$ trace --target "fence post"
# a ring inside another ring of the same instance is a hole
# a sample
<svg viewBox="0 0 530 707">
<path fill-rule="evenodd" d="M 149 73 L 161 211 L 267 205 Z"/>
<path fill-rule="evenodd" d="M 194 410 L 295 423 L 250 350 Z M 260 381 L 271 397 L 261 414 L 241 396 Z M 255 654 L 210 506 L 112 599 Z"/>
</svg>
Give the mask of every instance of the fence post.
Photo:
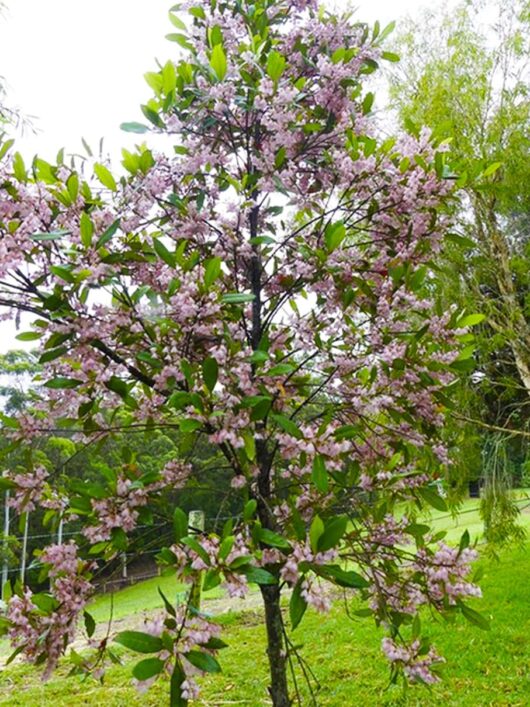
<svg viewBox="0 0 530 707">
<path fill-rule="evenodd" d="M 25 520 L 23 540 L 20 573 L 20 578 L 23 586 L 25 581 L 26 564 L 27 544 L 28 540 L 29 524 L 29 512 L 25 512 Z"/>
<path fill-rule="evenodd" d="M 127 580 L 128 575 L 127 570 L 127 555 L 125 552 L 121 554 L 122 568 L 122 578 L 123 580 Z"/>
<path fill-rule="evenodd" d="M 60 545 L 62 544 L 63 536 L 63 532 L 64 518 L 61 516 L 59 523 L 58 529 L 57 540 L 57 544 Z"/>
<path fill-rule="evenodd" d="M 9 503 L 10 493 L 7 489 L 5 493 L 4 518 L 4 549 L 5 555 L 2 570 L 2 582 L 0 590 L 2 600 L 4 597 L 4 588 L 8 580 L 9 567 L 8 554 L 8 540 L 10 524 L 10 510 Z"/>
<path fill-rule="evenodd" d="M 189 511 L 188 520 L 188 533 L 192 535 L 200 533 L 205 529 L 205 513 L 199 510 Z M 200 611 L 202 580 L 202 571 L 196 571 L 190 591 L 190 605 L 198 612 Z"/>
</svg>

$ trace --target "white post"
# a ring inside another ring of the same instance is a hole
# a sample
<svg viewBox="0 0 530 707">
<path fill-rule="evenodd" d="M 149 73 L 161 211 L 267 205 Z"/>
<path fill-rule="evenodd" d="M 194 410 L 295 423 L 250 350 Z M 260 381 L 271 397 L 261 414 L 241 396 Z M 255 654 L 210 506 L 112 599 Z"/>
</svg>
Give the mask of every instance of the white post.
<svg viewBox="0 0 530 707">
<path fill-rule="evenodd" d="M 26 512 L 23 540 L 22 552 L 20 574 L 20 578 L 23 586 L 25 581 L 26 563 L 27 546 L 29 527 L 29 512 Z"/>
<path fill-rule="evenodd" d="M 0 588 L 2 600 L 4 596 L 4 587 L 8 580 L 9 567 L 8 556 L 8 541 L 10 522 L 10 510 L 9 503 L 10 493 L 7 489 L 5 493 L 4 518 L 4 546 L 5 556 L 2 569 L 2 583 Z"/>
<path fill-rule="evenodd" d="M 63 534 L 63 530 L 64 520 L 62 516 L 61 517 L 59 522 L 57 540 L 57 544 L 62 544 Z"/>
<path fill-rule="evenodd" d="M 122 579 L 126 580 L 128 576 L 127 571 L 127 555 L 125 552 L 121 554 L 122 566 Z"/>
</svg>

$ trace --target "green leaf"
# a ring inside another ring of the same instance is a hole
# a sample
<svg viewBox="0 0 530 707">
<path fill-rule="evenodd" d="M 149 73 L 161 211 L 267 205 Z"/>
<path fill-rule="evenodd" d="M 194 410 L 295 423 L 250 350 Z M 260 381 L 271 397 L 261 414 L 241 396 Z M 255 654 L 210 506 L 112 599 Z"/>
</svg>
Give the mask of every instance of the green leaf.
<svg viewBox="0 0 530 707">
<path fill-rule="evenodd" d="M 102 164 L 96 163 L 94 166 L 94 171 L 100 182 L 106 187 L 112 191 L 117 191 L 117 184 L 114 177 L 108 168 Z"/>
<path fill-rule="evenodd" d="M 159 586 L 157 588 L 158 592 L 164 603 L 166 610 L 171 616 L 175 617 L 176 615 L 176 610 L 169 601 Z"/>
<path fill-rule="evenodd" d="M 180 29 L 186 31 L 187 28 L 185 23 L 179 18 L 170 11 L 169 14 L 169 18 L 172 24 L 178 29 Z"/>
<path fill-rule="evenodd" d="M 282 376 L 291 374 L 295 369 L 294 364 L 286 363 L 281 363 L 274 366 L 266 372 L 266 375 L 271 376 Z"/>
<path fill-rule="evenodd" d="M 272 50 L 269 54 L 267 62 L 267 73 L 270 78 L 275 82 L 279 80 L 285 69 L 286 65 L 286 60 L 284 56 L 276 50 Z"/>
<path fill-rule="evenodd" d="M 92 238 L 94 233 L 94 226 L 89 216 L 86 212 L 82 212 L 80 219 L 80 236 L 82 244 L 87 248 L 89 248 L 92 242 Z"/>
<path fill-rule="evenodd" d="M 425 487 L 418 490 L 423 499 L 430 505 L 437 510 L 444 512 L 447 512 L 448 509 L 445 500 L 431 487 Z"/>
<path fill-rule="evenodd" d="M 0 148 L 0 160 L 5 156 L 14 143 L 14 139 L 9 139 L 2 144 Z"/>
<path fill-rule="evenodd" d="M 96 625 L 95 621 L 91 614 L 85 611 L 83 613 L 85 629 L 88 637 L 91 638 L 95 631 Z"/>
<path fill-rule="evenodd" d="M 221 672 L 221 667 L 216 659 L 208 653 L 193 650 L 185 654 L 184 655 L 187 660 L 195 667 L 204 672 L 211 673 L 217 673 Z"/>
<path fill-rule="evenodd" d="M 368 93 L 367 93 L 362 103 L 362 111 L 364 115 L 365 115 L 369 114 L 372 108 L 374 101 L 375 97 L 374 93 L 370 92 Z"/>
<path fill-rule="evenodd" d="M 215 358 L 209 357 L 203 361 L 202 367 L 203 379 L 206 386 L 210 392 L 213 392 L 218 379 L 218 375 L 219 371 L 218 364 Z"/>
<path fill-rule="evenodd" d="M 181 697 L 181 687 L 182 683 L 186 678 L 185 674 L 179 661 L 177 662 L 172 673 L 170 683 L 170 707 L 187 707 L 188 701 Z"/>
<path fill-rule="evenodd" d="M 185 35 L 177 33 L 171 33 L 166 35 L 166 39 L 177 43 L 181 46 L 188 51 L 192 51 L 194 47 L 190 43 Z"/>
<path fill-rule="evenodd" d="M 491 628 L 490 621 L 485 617 L 481 614 L 468 606 L 464 604 L 460 604 L 460 608 L 464 617 L 471 623 L 483 630 L 489 631 Z"/>
<path fill-rule="evenodd" d="M 194 536 L 190 535 L 182 538 L 181 542 L 188 547 L 198 554 L 201 559 L 208 565 L 211 565 L 211 559 L 207 552 Z"/>
<path fill-rule="evenodd" d="M 312 470 L 312 480 L 318 491 L 325 493 L 329 490 L 329 481 L 324 458 L 319 453 L 314 458 Z"/>
<path fill-rule="evenodd" d="M 163 649 L 163 644 L 161 638 L 143 632 L 127 630 L 119 633 L 115 638 L 114 641 L 133 651 L 141 653 L 157 653 Z"/>
<path fill-rule="evenodd" d="M 223 35 L 221 27 L 219 25 L 215 25 L 210 29 L 208 30 L 210 47 L 213 47 L 218 44 L 222 44 L 223 40 Z"/>
<path fill-rule="evenodd" d="M 244 449 L 247 457 L 250 461 L 254 461 L 256 456 L 256 448 L 255 439 L 254 435 L 251 430 L 243 431 L 244 445 Z"/>
<path fill-rule="evenodd" d="M 26 181 L 27 175 L 26 169 L 22 155 L 18 152 L 16 152 L 13 157 L 13 171 L 15 176 L 18 180 L 22 182 Z"/>
<path fill-rule="evenodd" d="M 58 376 L 45 383 L 44 386 L 51 389 L 72 389 L 77 387 L 82 384 L 82 381 L 75 379 L 59 376 Z"/>
<path fill-rule="evenodd" d="M 181 508 L 177 507 L 174 512 L 173 517 L 173 523 L 175 535 L 175 541 L 178 543 L 181 539 L 187 535 L 188 529 L 188 519 L 187 515 Z"/>
<path fill-rule="evenodd" d="M 303 439 L 303 434 L 296 424 L 289 418 L 284 415 L 278 414 L 273 414 L 271 416 L 278 426 L 286 432 L 293 437 L 297 439 Z"/>
<path fill-rule="evenodd" d="M 369 585 L 368 581 L 356 572 L 343 570 L 343 569 L 336 565 L 312 565 L 313 571 L 320 576 L 331 581 L 339 586 L 350 588 L 360 589 L 365 588 Z"/>
<path fill-rule="evenodd" d="M 277 584 L 277 580 L 275 576 L 266 570 L 262 568 L 251 566 L 247 566 L 238 570 L 246 576 L 248 581 L 260 585 L 270 585 Z"/>
<path fill-rule="evenodd" d="M 318 552 L 324 552 L 336 547 L 344 535 L 346 531 L 348 520 L 347 516 L 338 516 L 333 518 L 332 518 L 325 523 L 325 529 L 318 541 Z"/>
<path fill-rule="evenodd" d="M 180 410 L 187 406 L 191 404 L 191 397 L 190 393 L 183 391 L 176 391 L 169 397 L 168 402 L 169 406 L 176 410 Z"/>
<path fill-rule="evenodd" d="M 312 551 L 315 553 L 318 551 L 318 543 L 320 538 L 324 532 L 324 524 L 321 518 L 317 515 L 315 515 L 312 521 L 309 532 L 310 543 Z"/>
<path fill-rule="evenodd" d="M 65 229 L 58 229 L 58 230 L 47 232 L 38 232 L 30 236 L 30 239 L 36 241 L 54 241 L 58 240 L 62 238 L 66 235 L 70 235 L 70 231 Z"/>
<path fill-rule="evenodd" d="M 473 249 L 477 247 L 477 244 L 470 238 L 453 233 L 450 233 L 445 236 L 446 239 L 451 241 L 463 248 L 468 249 Z"/>
<path fill-rule="evenodd" d="M 486 177 L 490 176 L 496 172 L 500 167 L 502 167 L 503 162 L 494 162 L 487 167 L 482 174 L 482 177 Z"/>
<path fill-rule="evenodd" d="M 42 593 L 33 594 L 31 598 L 32 603 L 40 609 L 43 613 L 49 614 L 56 610 L 59 606 L 59 602 L 56 598 L 49 594 L 44 592 Z"/>
<path fill-rule="evenodd" d="M 486 318 L 484 314 L 476 313 L 465 316 L 457 321 L 457 328 L 471 327 L 482 322 Z"/>
<path fill-rule="evenodd" d="M 24 332 L 19 334 L 15 337 L 17 340 L 26 342 L 38 340 L 38 339 L 42 338 L 44 332 Z"/>
<path fill-rule="evenodd" d="M 289 605 L 289 612 L 291 623 L 291 630 L 296 629 L 303 617 L 307 608 L 307 603 L 301 594 L 301 587 L 303 578 L 300 578 L 292 593 Z"/>
<path fill-rule="evenodd" d="M 112 376 L 105 384 L 107 388 L 113 392 L 117 393 L 124 400 L 129 394 L 129 389 L 127 383 L 116 376 Z"/>
<path fill-rule="evenodd" d="M 255 299 L 255 295 L 250 293 L 229 293 L 222 296 L 222 300 L 224 303 L 237 304 L 245 303 L 253 301 Z"/>
<path fill-rule="evenodd" d="M 265 528 L 260 528 L 258 534 L 258 539 L 263 543 L 267 545 L 281 549 L 290 550 L 291 547 L 288 541 L 283 537 L 277 533 L 269 529 Z"/>
<path fill-rule="evenodd" d="M 136 122 L 124 122 L 126 123 L 121 123 L 120 128 L 124 131 L 138 134 L 142 134 L 147 132 L 151 129 L 149 127 L 143 124 Z"/>
<path fill-rule="evenodd" d="M 470 535 L 468 530 L 466 529 L 462 535 L 461 538 L 459 545 L 459 554 L 461 554 L 463 550 L 467 548 L 469 546 L 470 542 Z"/>
<path fill-rule="evenodd" d="M 186 433 L 190 433 L 195 431 L 201 428 L 203 424 L 201 421 L 193 418 L 188 418 L 180 421 L 179 425 L 181 432 Z"/>
<path fill-rule="evenodd" d="M 155 251 L 160 258 L 168 265 L 173 268 L 175 267 L 176 263 L 176 259 L 174 254 L 172 254 L 162 242 L 161 240 L 155 238 L 153 241 L 153 246 Z"/>
<path fill-rule="evenodd" d="M 216 281 L 221 273 L 221 267 L 222 261 L 220 257 L 213 257 L 206 261 L 205 267 L 204 280 L 205 285 L 208 289 Z"/>
<path fill-rule="evenodd" d="M 244 505 L 243 516 L 243 520 L 247 522 L 253 517 L 256 511 L 257 507 L 257 502 L 255 499 L 251 499 Z"/>
<path fill-rule="evenodd" d="M 330 224 L 326 227 L 324 236 L 326 245 L 329 252 L 333 252 L 341 243 L 344 239 L 346 235 L 346 229 L 344 224 L 341 220 L 333 224 Z"/>
<path fill-rule="evenodd" d="M 17 485 L 11 480 L 5 477 L 1 476 L 0 477 L 0 491 L 3 491 L 12 489 L 17 487 Z"/>
<path fill-rule="evenodd" d="M 221 582 L 220 570 L 212 569 L 205 572 L 202 586 L 202 590 L 206 592 L 211 590 L 218 586 Z"/>
<path fill-rule="evenodd" d="M 381 55 L 382 59 L 392 62 L 399 62 L 401 57 L 397 54 L 392 52 L 384 51 Z"/>
<path fill-rule="evenodd" d="M 220 82 L 225 78 L 227 71 L 227 62 L 225 53 L 222 44 L 216 44 L 212 49 L 210 61 L 210 65 L 217 77 Z"/>
<path fill-rule="evenodd" d="M 134 666 L 132 672 L 133 676 L 138 680 L 142 681 L 147 680 L 159 674 L 164 670 L 165 663 L 162 659 L 152 657 L 154 658 L 148 658 L 141 661 Z"/>
<path fill-rule="evenodd" d="M 52 265 L 50 268 L 50 272 L 66 282 L 71 283 L 75 283 L 76 280 L 74 276 L 71 271 L 71 266 L 60 265 Z"/>
<path fill-rule="evenodd" d="M 111 532 L 111 542 L 114 548 L 120 551 L 125 552 L 128 547 L 128 538 L 126 532 L 120 527 L 114 527 Z"/>
<path fill-rule="evenodd" d="M 96 249 L 100 248 L 112 239 L 112 238 L 119 228 L 120 224 L 120 219 L 117 219 L 109 226 L 99 238 L 96 243 Z"/>
</svg>

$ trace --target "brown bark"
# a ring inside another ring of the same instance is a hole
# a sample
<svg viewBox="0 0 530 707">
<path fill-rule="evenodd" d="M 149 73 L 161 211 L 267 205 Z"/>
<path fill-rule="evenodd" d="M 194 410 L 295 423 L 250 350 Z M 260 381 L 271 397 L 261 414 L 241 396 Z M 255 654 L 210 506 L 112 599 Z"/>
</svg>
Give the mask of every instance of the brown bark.
<svg viewBox="0 0 530 707">
<path fill-rule="evenodd" d="M 261 585 L 261 591 L 264 603 L 267 634 L 267 651 L 270 669 L 271 683 L 268 690 L 274 707 L 290 707 L 292 703 L 289 694 L 287 675 L 287 655 L 283 631 L 283 622 L 280 605 L 280 599 L 281 593 L 278 585 Z"/>
</svg>

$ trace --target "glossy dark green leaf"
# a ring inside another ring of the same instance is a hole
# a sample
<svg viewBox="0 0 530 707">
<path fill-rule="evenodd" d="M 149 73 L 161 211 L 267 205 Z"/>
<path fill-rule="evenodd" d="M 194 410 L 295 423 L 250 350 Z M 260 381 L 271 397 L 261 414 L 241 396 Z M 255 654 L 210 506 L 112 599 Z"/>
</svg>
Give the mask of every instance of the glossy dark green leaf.
<svg viewBox="0 0 530 707">
<path fill-rule="evenodd" d="M 289 612 L 292 630 L 296 629 L 303 617 L 307 608 L 307 602 L 301 594 L 301 586 L 303 579 L 302 577 L 293 589 L 289 604 Z"/>
<path fill-rule="evenodd" d="M 163 648 L 163 644 L 160 638 L 147 633 L 129 630 L 118 633 L 114 640 L 118 643 L 133 651 L 141 653 L 155 653 L 160 652 Z"/>
<path fill-rule="evenodd" d="M 312 469 L 312 481 L 319 492 L 326 493 L 329 489 L 329 482 L 328 475 L 324 458 L 319 454 L 317 454 L 314 459 Z"/>
<path fill-rule="evenodd" d="M 423 499 L 430 505 L 437 510 L 445 512 L 448 510 L 447 505 L 444 499 L 431 487 L 425 487 L 418 490 Z"/>
<path fill-rule="evenodd" d="M 133 667 L 132 673 L 135 678 L 140 681 L 147 680 L 159 674 L 164 670 L 165 662 L 158 658 L 155 657 L 142 660 Z"/>
<path fill-rule="evenodd" d="M 90 613 L 84 610 L 83 615 L 85 628 L 88 638 L 92 637 L 95 631 L 96 627 L 96 623 L 94 619 Z"/>
<path fill-rule="evenodd" d="M 319 552 L 324 552 L 337 546 L 344 535 L 346 531 L 348 523 L 348 518 L 345 516 L 337 516 L 326 521 L 324 531 L 320 537 L 317 546 Z"/>
<path fill-rule="evenodd" d="M 217 382 L 218 376 L 219 371 L 218 364 L 215 358 L 211 357 L 205 359 L 202 365 L 203 380 L 206 386 L 211 393 L 214 389 Z"/>
<path fill-rule="evenodd" d="M 195 667 L 204 672 L 211 673 L 217 673 L 221 672 L 221 667 L 216 659 L 210 654 L 194 650 L 185 654 L 185 658 Z"/>
</svg>

